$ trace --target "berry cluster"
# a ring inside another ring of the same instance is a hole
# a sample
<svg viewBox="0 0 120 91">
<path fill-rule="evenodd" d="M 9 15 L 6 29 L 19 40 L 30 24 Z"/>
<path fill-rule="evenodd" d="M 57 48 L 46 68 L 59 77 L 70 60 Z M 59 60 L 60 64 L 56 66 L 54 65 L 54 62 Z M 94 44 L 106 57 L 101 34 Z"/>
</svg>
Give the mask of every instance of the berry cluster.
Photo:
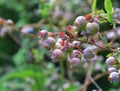
<svg viewBox="0 0 120 91">
<path fill-rule="evenodd" d="M 73 25 L 71 25 L 67 26 L 67 31 L 57 32 L 53 33 L 46 30 L 42 30 L 38 32 L 38 36 L 40 39 L 41 43 L 44 47 L 49 49 L 51 53 L 51 58 L 53 62 L 58 62 L 62 60 L 66 60 L 67 59 L 71 66 L 74 67 L 74 68 L 79 66 L 81 64 L 79 63 L 83 63 L 86 61 L 91 61 L 91 60 L 95 61 L 97 58 L 96 52 L 100 49 L 105 50 L 107 50 L 111 52 L 115 52 L 117 51 L 110 49 L 112 48 L 106 47 L 105 48 L 105 44 L 97 39 L 98 38 L 100 33 L 99 34 L 100 27 L 99 22 L 100 24 L 100 19 L 101 17 L 97 15 L 94 16 L 94 15 L 89 14 L 85 16 L 78 16 L 75 20 Z M 114 65 L 118 64 L 118 60 L 114 57 L 116 56 L 109 56 L 109 57 L 106 61 L 106 62 L 108 69 L 109 77 L 108 75 L 108 80 L 112 82 L 117 81 L 120 77 L 120 70 Z M 97 41 L 99 44 L 100 45 L 97 45 Z M 88 46 L 86 45 L 84 44 L 88 44 Z M 103 39 L 102 37 L 101 39 Z"/>
<path fill-rule="evenodd" d="M 106 59 L 106 64 L 108 68 L 108 75 L 109 73 L 108 80 L 111 82 L 118 81 L 120 77 L 120 70 L 118 65 L 117 67 L 118 61 L 114 56 L 111 56 Z"/>
<path fill-rule="evenodd" d="M 97 18 L 93 18 L 91 14 L 89 14 L 84 17 L 85 16 L 78 16 L 75 20 L 73 26 L 69 25 L 67 28 L 67 32 L 52 33 L 47 31 L 48 30 L 43 30 L 39 31 L 38 36 L 41 40 L 41 43 L 44 47 L 49 49 L 51 53 L 51 58 L 53 62 L 57 62 L 61 60 L 64 60 L 66 57 L 67 59 L 72 66 L 73 67 L 79 66 L 80 62 L 85 62 L 83 61 L 88 60 L 94 58 L 95 56 L 94 50 L 90 47 L 82 48 L 81 45 L 86 41 L 87 41 L 89 36 L 94 35 L 98 33 L 100 28 L 98 22 Z M 92 39 L 89 41 L 95 42 L 94 39 Z M 86 35 L 87 36 L 83 38 L 84 35 Z"/>
</svg>

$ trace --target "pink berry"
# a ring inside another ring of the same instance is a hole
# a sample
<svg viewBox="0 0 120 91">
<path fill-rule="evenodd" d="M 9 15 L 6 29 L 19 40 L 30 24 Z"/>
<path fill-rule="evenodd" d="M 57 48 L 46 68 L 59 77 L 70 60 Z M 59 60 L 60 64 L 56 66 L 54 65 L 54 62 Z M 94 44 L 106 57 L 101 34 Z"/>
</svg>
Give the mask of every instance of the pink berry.
<svg viewBox="0 0 120 91">
<path fill-rule="evenodd" d="M 75 67 L 80 64 L 80 59 L 75 57 L 71 59 L 70 60 L 70 64 L 73 66 L 71 67 Z"/>
<path fill-rule="evenodd" d="M 59 49 L 55 49 L 52 51 L 52 55 L 51 58 L 54 62 L 61 61 L 63 59 L 64 59 L 65 56 L 63 52 L 61 52 L 63 51 Z"/>
<path fill-rule="evenodd" d="M 43 41 L 43 43 L 44 47 L 49 48 L 49 49 L 54 47 L 55 45 L 55 39 L 51 37 L 49 37 Z"/>
<path fill-rule="evenodd" d="M 42 30 L 38 32 L 38 37 L 44 39 L 48 37 L 48 31 L 46 30 Z"/>
</svg>

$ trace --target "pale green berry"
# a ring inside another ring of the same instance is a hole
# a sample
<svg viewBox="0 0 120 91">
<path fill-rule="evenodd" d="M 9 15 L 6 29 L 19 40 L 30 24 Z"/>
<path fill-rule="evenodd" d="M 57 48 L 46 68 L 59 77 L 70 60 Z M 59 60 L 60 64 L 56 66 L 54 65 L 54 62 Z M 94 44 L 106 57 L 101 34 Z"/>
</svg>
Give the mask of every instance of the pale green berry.
<svg viewBox="0 0 120 91">
<path fill-rule="evenodd" d="M 75 19 L 74 26 L 77 26 L 78 29 L 76 29 L 81 31 L 86 29 L 85 28 L 87 23 L 87 22 L 84 16 L 79 16 Z"/>
<path fill-rule="evenodd" d="M 90 23 L 91 22 L 87 23 L 86 28 L 86 29 L 88 32 L 88 33 L 92 35 L 98 33 L 98 32 L 100 28 L 98 23 L 94 22 Z"/>
</svg>

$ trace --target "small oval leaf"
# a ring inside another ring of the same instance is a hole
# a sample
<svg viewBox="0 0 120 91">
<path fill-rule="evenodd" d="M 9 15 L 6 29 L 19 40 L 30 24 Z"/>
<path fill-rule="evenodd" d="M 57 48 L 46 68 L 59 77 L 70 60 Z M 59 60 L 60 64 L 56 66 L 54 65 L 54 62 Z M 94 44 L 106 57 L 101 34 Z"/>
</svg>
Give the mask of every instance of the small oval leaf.
<svg viewBox="0 0 120 91">
<path fill-rule="evenodd" d="M 92 7 L 92 12 L 96 11 L 97 10 L 96 6 L 97 4 L 97 0 L 94 0 Z"/>
<path fill-rule="evenodd" d="M 105 0 L 104 5 L 105 9 L 107 13 L 110 12 L 112 12 L 112 8 L 113 6 L 111 0 Z"/>
<path fill-rule="evenodd" d="M 113 22 L 112 14 L 113 13 L 109 12 L 107 14 L 108 21 L 111 23 Z"/>
</svg>

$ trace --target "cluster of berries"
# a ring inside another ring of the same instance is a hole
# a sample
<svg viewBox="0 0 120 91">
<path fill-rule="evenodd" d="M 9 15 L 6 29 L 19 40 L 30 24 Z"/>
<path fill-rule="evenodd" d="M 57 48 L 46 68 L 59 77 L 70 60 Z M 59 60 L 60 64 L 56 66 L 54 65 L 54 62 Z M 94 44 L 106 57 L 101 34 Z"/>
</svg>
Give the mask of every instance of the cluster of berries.
<svg viewBox="0 0 120 91">
<path fill-rule="evenodd" d="M 106 59 L 106 64 L 108 68 L 108 75 L 109 73 L 108 80 L 111 82 L 118 81 L 120 77 L 120 69 L 116 66 L 114 66 L 118 64 L 116 63 L 118 63 L 115 57 L 111 56 Z"/>
<path fill-rule="evenodd" d="M 42 30 L 38 32 L 38 36 L 41 40 L 41 43 L 44 47 L 49 49 L 51 53 L 51 58 L 53 62 L 57 62 L 62 60 L 67 59 L 72 66 L 73 67 L 79 66 L 80 62 L 94 58 L 95 56 L 94 50 L 90 47 L 85 48 L 81 48 L 81 46 L 85 41 L 86 40 L 82 41 L 83 40 L 79 39 L 85 35 L 90 36 L 98 33 L 99 31 L 99 24 L 97 23 L 97 19 L 92 17 L 93 16 L 89 14 L 84 17 L 85 16 L 78 16 L 75 20 L 73 26 L 69 25 L 67 28 L 67 34 L 66 32 L 62 32 L 56 33 L 49 32 L 46 30 Z M 87 41 L 87 36 L 86 39 Z"/>
<path fill-rule="evenodd" d="M 93 36 L 97 35 L 100 29 L 99 23 L 100 17 L 98 16 L 93 16 L 90 14 L 89 14 L 85 16 L 78 16 L 75 20 L 73 25 L 69 25 L 67 28 L 67 31 L 57 32 L 53 33 L 46 30 L 42 30 L 38 32 L 38 36 L 40 39 L 41 44 L 46 48 L 48 48 L 50 50 L 51 54 L 51 58 L 53 62 L 58 62 L 62 60 L 66 60 L 67 59 L 69 63 L 70 63 L 72 67 L 78 67 L 79 65 L 87 60 L 87 61 L 91 60 L 95 60 L 97 56 L 95 52 L 99 47 L 103 49 L 105 49 L 102 46 L 96 45 L 96 40 L 91 36 Z M 109 72 L 108 80 L 111 82 L 117 81 L 120 77 L 120 71 L 119 67 L 115 66 L 119 63 L 118 62 L 114 56 L 110 56 L 110 57 L 106 59 L 106 63 L 108 68 L 108 74 Z M 85 46 L 85 44 L 89 44 L 89 46 Z M 90 44 L 94 44 L 94 48 L 92 45 Z"/>
<path fill-rule="evenodd" d="M 72 26 L 76 29 L 73 29 L 81 32 L 80 34 L 84 35 L 88 34 L 86 35 L 93 35 L 97 33 L 98 31 L 99 33 L 99 19 L 98 18 L 100 17 L 94 17 L 90 14 L 88 14 L 84 17 L 85 16 L 79 16 L 75 19 L 74 24 L 74 26 Z"/>
</svg>

